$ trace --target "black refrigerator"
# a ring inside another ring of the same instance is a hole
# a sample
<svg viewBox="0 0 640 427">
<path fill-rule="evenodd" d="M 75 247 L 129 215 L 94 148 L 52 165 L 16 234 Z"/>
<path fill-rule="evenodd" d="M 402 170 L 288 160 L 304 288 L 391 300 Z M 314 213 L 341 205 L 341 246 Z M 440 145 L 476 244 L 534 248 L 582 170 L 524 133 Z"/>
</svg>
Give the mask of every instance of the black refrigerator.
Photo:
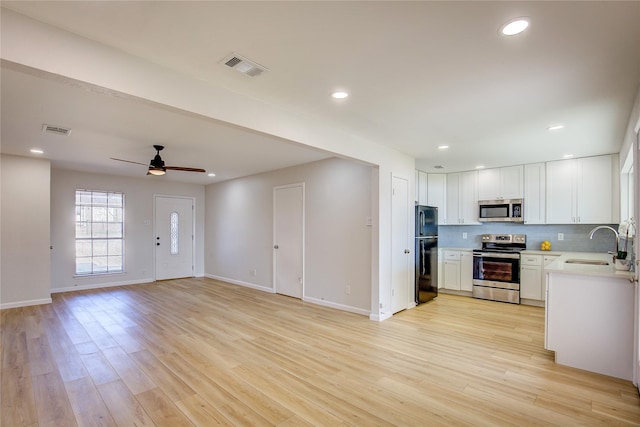
<svg viewBox="0 0 640 427">
<path fill-rule="evenodd" d="M 438 291 L 438 208 L 434 207 L 418 205 L 416 208 L 416 217 L 415 222 L 416 226 L 415 241 L 415 266 L 416 270 L 415 279 L 415 296 L 416 304 L 425 303 L 437 297 Z"/>
</svg>

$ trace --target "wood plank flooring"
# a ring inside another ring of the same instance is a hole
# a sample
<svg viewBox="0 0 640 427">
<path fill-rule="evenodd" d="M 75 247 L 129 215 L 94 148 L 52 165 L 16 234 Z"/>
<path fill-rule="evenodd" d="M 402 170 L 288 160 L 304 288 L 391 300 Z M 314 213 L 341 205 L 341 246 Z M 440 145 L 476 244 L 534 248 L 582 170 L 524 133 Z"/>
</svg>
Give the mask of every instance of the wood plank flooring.
<svg viewBox="0 0 640 427">
<path fill-rule="evenodd" d="M 52 295 L 54 304 L 1 311 L 1 426 L 214 426 L 218 425 L 283 426 L 509 426 L 640 425 L 640 399 L 634 386 L 629 382 L 554 364 L 552 353 L 543 350 L 544 309 L 446 295 L 378 324 L 362 316 L 338 311 L 278 295 L 269 294 L 208 279 L 184 279 L 141 285 Z"/>
</svg>

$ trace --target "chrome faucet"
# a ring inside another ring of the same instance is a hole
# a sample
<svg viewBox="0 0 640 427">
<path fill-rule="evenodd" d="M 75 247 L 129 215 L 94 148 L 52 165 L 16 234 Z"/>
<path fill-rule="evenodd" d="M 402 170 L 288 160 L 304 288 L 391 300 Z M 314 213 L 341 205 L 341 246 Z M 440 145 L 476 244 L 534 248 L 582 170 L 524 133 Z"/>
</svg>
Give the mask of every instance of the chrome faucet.
<svg viewBox="0 0 640 427">
<path fill-rule="evenodd" d="M 618 246 L 619 236 L 617 231 L 613 228 L 609 226 L 602 225 L 594 228 L 590 231 L 589 238 L 592 239 L 596 231 L 600 229 L 607 229 L 613 232 L 615 236 L 615 248 L 614 252 L 609 252 L 617 255 L 618 251 Z"/>
</svg>

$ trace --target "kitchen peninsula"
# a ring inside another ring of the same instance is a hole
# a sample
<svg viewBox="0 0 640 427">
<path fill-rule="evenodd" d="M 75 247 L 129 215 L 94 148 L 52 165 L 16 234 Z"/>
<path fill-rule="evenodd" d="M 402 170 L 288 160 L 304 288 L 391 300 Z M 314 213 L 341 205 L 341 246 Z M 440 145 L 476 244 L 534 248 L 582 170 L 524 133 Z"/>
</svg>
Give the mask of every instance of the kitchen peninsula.
<svg viewBox="0 0 640 427">
<path fill-rule="evenodd" d="M 633 326 L 634 292 L 633 274 L 628 271 L 616 271 L 612 255 L 601 253 L 574 253 L 561 255 L 544 269 L 547 279 L 546 294 L 545 348 L 554 351 L 557 363 L 628 380 L 633 379 Z"/>
</svg>

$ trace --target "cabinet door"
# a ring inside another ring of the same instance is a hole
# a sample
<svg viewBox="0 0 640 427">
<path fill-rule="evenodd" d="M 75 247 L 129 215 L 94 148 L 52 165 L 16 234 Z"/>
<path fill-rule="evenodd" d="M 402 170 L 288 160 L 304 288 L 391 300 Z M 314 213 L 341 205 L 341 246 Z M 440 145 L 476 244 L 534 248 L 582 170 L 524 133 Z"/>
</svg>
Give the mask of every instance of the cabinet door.
<svg viewBox="0 0 640 427">
<path fill-rule="evenodd" d="M 547 162 L 546 177 L 546 222 L 549 224 L 557 224 L 574 223 L 576 218 L 575 209 L 575 178 L 576 160 L 564 160 L 560 161 Z"/>
<path fill-rule="evenodd" d="M 460 251 L 460 289 L 464 291 L 472 291 L 473 269 L 473 257 L 472 252 Z"/>
<path fill-rule="evenodd" d="M 446 194 L 447 190 L 446 183 L 446 174 L 428 174 L 427 183 L 428 190 L 427 193 L 427 205 L 438 207 L 438 223 L 442 225 L 446 224 Z"/>
<path fill-rule="evenodd" d="M 524 166 L 524 219 L 526 224 L 545 224 L 545 199 L 546 195 L 545 190 L 545 163 L 537 163 L 535 164 L 528 164 Z"/>
<path fill-rule="evenodd" d="M 428 184 L 427 179 L 427 173 L 420 171 L 418 173 L 418 205 L 427 205 Z"/>
<path fill-rule="evenodd" d="M 518 199 L 523 198 L 523 167 L 522 165 L 500 168 L 500 197 L 506 199 Z"/>
<path fill-rule="evenodd" d="M 616 222 L 612 216 L 613 202 L 618 203 L 618 198 L 613 199 L 613 185 L 612 162 L 611 156 L 599 156 L 579 159 L 580 162 L 577 174 L 577 186 L 576 197 L 577 211 L 576 222 L 588 224 L 607 224 Z"/>
<path fill-rule="evenodd" d="M 445 261 L 443 266 L 444 268 L 444 288 L 452 290 L 460 290 L 460 261 Z"/>
<path fill-rule="evenodd" d="M 520 297 L 525 299 L 542 300 L 541 273 L 541 266 L 523 265 L 521 266 L 520 289 Z"/>
<path fill-rule="evenodd" d="M 477 171 L 462 172 L 461 190 L 460 191 L 461 197 L 459 203 L 461 215 L 461 222 L 464 224 L 478 224 L 478 175 Z"/>
<path fill-rule="evenodd" d="M 460 190 L 462 175 L 461 173 L 451 173 L 447 174 L 446 187 L 447 191 L 446 192 L 446 224 L 459 224 L 461 218 L 459 210 Z"/>
<path fill-rule="evenodd" d="M 494 169 L 484 169 L 478 171 L 478 196 L 479 200 L 494 200 L 500 198 L 500 184 L 501 180 L 500 175 L 500 170 L 496 168 Z"/>
</svg>

